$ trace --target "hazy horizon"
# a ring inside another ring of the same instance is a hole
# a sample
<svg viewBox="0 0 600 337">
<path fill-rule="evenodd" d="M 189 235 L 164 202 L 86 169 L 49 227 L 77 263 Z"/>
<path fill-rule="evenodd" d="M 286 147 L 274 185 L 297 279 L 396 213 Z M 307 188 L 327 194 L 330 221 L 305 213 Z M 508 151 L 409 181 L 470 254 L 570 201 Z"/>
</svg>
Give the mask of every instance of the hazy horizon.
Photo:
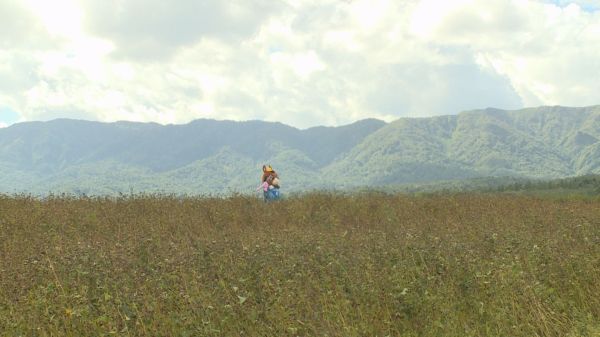
<svg viewBox="0 0 600 337">
<path fill-rule="evenodd" d="M 334 128 L 342 126 L 346 126 L 368 120 L 377 120 L 388 124 L 401 119 L 408 118 L 426 119 L 432 117 L 443 117 L 459 115 L 465 113 L 475 111 L 481 111 L 491 109 L 495 109 L 505 111 L 517 111 L 529 109 L 546 108 L 552 108 L 552 107 L 569 109 L 592 108 L 600 106 L 600 103 L 587 106 L 563 106 L 559 105 L 547 106 L 525 107 L 514 109 L 502 109 L 495 107 L 487 107 L 485 108 L 460 111 L 456 113 L 442 114 L 430 116 L 403 116 L 390 120 L 384 120 L 373 117 L 367 117 L 347 122 L 347 123 L 336 125 L 315 125 L 304 127 L 297 127 L 280 121 L 276 121 L 255 119 L 249 119 L 245 120 L 241 119 L 229 119 L 207 118 L 201 117 L 184 122 L 177 123 L 163 123 L 152 121 L 143 121 L 123 120 L 105 121 L 88 119 L 64 117 L 60 117 L 44 120 L 37 120 L 21 121 L 8 125 L 0 126 L 0 129 L 16 124 L 31 122 L 49 122 L 61 120 L 68 120 L 88 122 L 95 122 L 107 124 L 124 122 L 125 123 L 151 123 L 165 126 L 174 125 L 172 126 L 185 125 L 202 120 L 222 122 L 234 122 L 238 123 L 253 122 L 277 123 L 292 127 L 301 130 L 305 130 L 313 128 L 319 128 L 323 127 L 328 128 Z"/>
</svg>

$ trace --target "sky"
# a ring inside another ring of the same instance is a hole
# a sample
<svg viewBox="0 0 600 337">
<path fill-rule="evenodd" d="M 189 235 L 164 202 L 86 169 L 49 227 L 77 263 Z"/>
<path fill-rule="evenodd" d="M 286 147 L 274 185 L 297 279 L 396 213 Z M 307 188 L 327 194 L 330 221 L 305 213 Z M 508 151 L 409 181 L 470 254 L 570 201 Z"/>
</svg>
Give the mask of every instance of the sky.
<svg viewBox="0 0 600 337">
<path fill-rule="evenodd" d="M 0 0 L 0 128 L 23 121 L 71 118 L 110 122 L 120 120 L 181 124 L 199 118 L 276 121 L 302 128 L 320 125 L 344 125 L 367 117 L 390 121 L 403 117 L 427 117 L 489 107 L 508 109 L 545 105 L 584 106 L 600 104 L 600 0 L 229 0 Z"/>
</svg>

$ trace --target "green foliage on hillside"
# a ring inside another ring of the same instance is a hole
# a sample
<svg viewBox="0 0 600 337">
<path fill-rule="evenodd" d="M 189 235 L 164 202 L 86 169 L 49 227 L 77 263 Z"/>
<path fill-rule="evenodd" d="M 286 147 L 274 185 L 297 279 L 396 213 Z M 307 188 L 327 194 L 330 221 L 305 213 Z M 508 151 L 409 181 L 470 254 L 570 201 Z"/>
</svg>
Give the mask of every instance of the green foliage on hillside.
<svg viewBox="0 0 600 337">
<path fill-rule="evenodd" d="M 429 184 L 460 180 L 471 181 L 488 177 L 513 177 L 517 179 L 552 179 L 600 173 L 600 106 L 582 108 L 544 107 L 509 111 L 490 109 L 464 112 L 457 115 L 426 118 L 403 118 L 389 124 L 376 120 L 366 120 L 340 127 L 319 127 L 301 130 L 278 123 L 198 120 L 185 125 L 167 125 L 121 122 L 111 124 L 68 120 L 19 124 L 0 130 L 0 191 L 42 193 L 58 191 L 92 194 L 109 194 L 135 192 L 158 192 L 184 194 L 252 193 L 259 179 L 262 163 L 270 163 L 279 171 L 286 190 L 292 192 L 315 189 L 352 189 L 366 187 L 384 188 L 406 184 Z"/>
<path fill-rule="evenodd" d="M 600 172 L 600 106 L 586 108 L 545 107 L 512 111 L 490 109 L 467 112 L 454 116 L 408 119 L 400 119 L 373 133 L 341 160 L 325 168 L 325 172 L 336 177 L 341 181 L 351 181 L 353 177 L 362 176 L 361 185 L 384 183 L 408 183 L 493 176 L 508 176 L 538 178 L 555 178 Z"/>
<path fill-rule="evenodd" d="M 281 181 L 289 191 L 320 187 L 320 169 L 356 145 L 365 137 L 386 124 L 382 121 L 366 120 L 342 127 L 330 128 L 321 127 L 299 130 L 279 123 L 200 120 L 184 125 L 167 125 L 120 122 L 109 124 L 68 120 L 57 120 L 44 123 L 23 123 L 0 131 L 0 191 L 41 193 L 112 194 L 136 192 L 156 192 L 186 194 L 209 194 L 252 193 L 258 184 L 263 163 L 271 163 L 281 174 Z"/>
</svg>

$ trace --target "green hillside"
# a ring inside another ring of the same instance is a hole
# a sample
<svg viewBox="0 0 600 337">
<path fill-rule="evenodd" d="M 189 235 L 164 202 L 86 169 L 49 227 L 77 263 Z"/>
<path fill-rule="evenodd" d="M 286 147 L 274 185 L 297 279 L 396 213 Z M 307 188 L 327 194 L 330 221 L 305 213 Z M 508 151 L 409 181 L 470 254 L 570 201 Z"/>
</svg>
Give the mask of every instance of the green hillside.
<svg viewBox="0 0 600 337">
<path fill-rule="evenodd" d="M 369 136 L 343 159 L 325 169 L 328 174 L 336 177 L 339 182 L 355 181 L 354 177 L 361 175 L 360 185 L 421 182 L 489 176 L 509 176 L 539 178 L 555 178 L 600 172 L 600 106 L 584 108 L 544 107 L 514 111 L 491 109 L 465 112 L 458 115 L 429 118 L 401 119 L 388 125 Z"/>
<path fill-rule="evenodd" d="M 21 123 L 0 130 L 0 192 L 109 194 L 137 192 L 155 192 L 196 194 L 251 193 L 256 186 L 262 163 L 270 163 L 280 172 L 283 185 L 288 192 L 319 188 L 345 188 L 390 186 L 404 184 L 432 184 L 436 182 L 489 177 L 504 177 L 550 179 L 600 173 L 600 106 L 582 108 L 544 107 L 507 111 L 492 108 L 463 112 L 456 115 L 427 118 L 403 118 L 388 124 L 378 120 L 370 119 L 339 127 L 318 127 L 302 130 L 279 123 L 255 121 L 242 122 L 207 120 L 197 120 L 184 125 L 165 125 L 127 122 L 107 123 L 72 120 Z"/>
<path fill-rule="evenodd" d="M 103 123 L 65 119 L 46 122 L 22 123 L 0 130 L 0 191 L 5 192 L 112 194 L 133 192 L 196 193 L 211 193 L 252 192 L 258 183 L 262 163 L 270 163 L 282 172 L 282 181 L 286 188 L 294 190 L 319 186 L 320 169 L 356 146 L 367 136 L 386 124 L 382 121 L 371 119 L 340 127 L 319 127 L 302 130 L 281 124 L 256 121 L 243 122 L 204 120 L 197 120 L 185 125 L 160 125 L 152 123 L 133 123 L 129 122 Z"/>
</svg>

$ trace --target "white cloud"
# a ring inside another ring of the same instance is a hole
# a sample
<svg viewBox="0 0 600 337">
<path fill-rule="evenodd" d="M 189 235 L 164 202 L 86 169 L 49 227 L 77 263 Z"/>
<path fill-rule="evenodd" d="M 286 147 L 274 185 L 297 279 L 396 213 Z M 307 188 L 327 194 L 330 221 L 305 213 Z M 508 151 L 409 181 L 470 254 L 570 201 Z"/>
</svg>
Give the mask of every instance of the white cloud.
<svg viewBox="0 0 600 337">
<path fill-rule="evenodd" d="M 4 123 L 5 122 L 0 122 L 0 128 L 3 128 L 8 127 L 8 124 Z"/>
<path fill-rule="evenodd" d="M 49 34 L 62 37 L 71 38 L 81 35 L 81 29 L 83 17 L 83 11 L 74 0 L 55 0 L 51 1 L 39 0 L 23 0 L 26 6 L 28 6 L 32 13 L 36 15 Z"/>
<path fill-rule="evenodd" d="M 270 55 L 270 59 L 272 66 L 281 68 L 285 71 L 291 71 L 299 79 L 304 80 L 308 80 L 310 76 L 314 73 L 325 69 L 326 67 L 315 52 L 314 49 L 306 52 L 292 54 L 283 52 L 275 52 Z"/>
<path fill-rule="evenodd" d="M 423 7 L 418 8 L 415 13 L 417 20 L 413 24 L 413 32 L 430 43 L 441 45 L 468 48 L 480 65 L 485 69 L 491 69 L 508 80 L 519 95 L 525 105 L 552 104 L 573 105 L 590 105 L 599 103 L 595 93 L 600 84 L 600 77 L 592 74 L 600 74 L 600 66 L 597 61 L 600 50 L 598 42 L 600 36 L 595 33 L 600 22 L 600 14 L 583 10 L 576 3 L 570 3 L 564 7 L 532 1 L 515 1 L 491 0 L 486 2 L 474 1 L 462 1 L 450 5 L 445 2 L 445 9 L 432 21 L 420 26 L 423 22 L 417 19 L 425 14 Z M 431 7 L 440 1 L 427 0 L 422 3 Z"/>
<path fill-rule="evenodd" d="M 320 124 L 342 124 L 370 116 L 389 120 L 402 116 L 429 116 L 491 106 L 506 108 L 543 104 L 580 105 L 598 104 L 596 88 L 600 87 L 600 12 L 588 10 L 594 3 L 552 3 L 534 0 L 426 0 L 286 1 L 275 7 L 265 0 L 223 2 L 180 0 L 175 2 L 130 0 L 78 1 L 4 0 L 0 6 L 0 17 L 10 33 L 0 38 L 0 100 L 28 120 L 68 117 L 112 121 L 121 119 L 167 123 L 183 123 L 196 118 L 259 119 L 280 121 L 303 127 Z M 24 39 L 12 38 L 18 30 Z"/>
</svg>

